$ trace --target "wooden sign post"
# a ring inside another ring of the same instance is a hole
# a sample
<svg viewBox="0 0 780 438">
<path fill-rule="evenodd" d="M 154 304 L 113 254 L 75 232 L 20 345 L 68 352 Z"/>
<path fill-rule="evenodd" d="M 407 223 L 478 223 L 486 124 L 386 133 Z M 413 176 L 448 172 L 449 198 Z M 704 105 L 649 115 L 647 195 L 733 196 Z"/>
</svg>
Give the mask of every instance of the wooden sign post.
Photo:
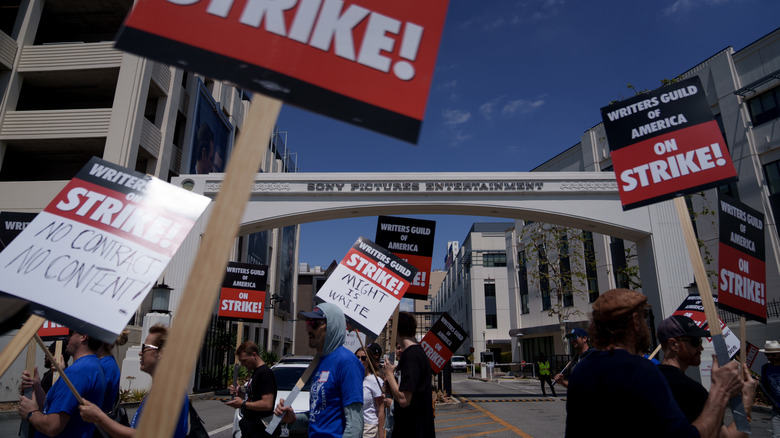
<svg viewBox="0 0 780 438">
<path fill-rule="evenodd" d="M 165 384 L 153 386 L 137 431 L 138 436 L 166 438 L 172 436 L 178 416 L 169 414 L 180 407 L 190 375 L 180 371 L 196 363 L 198 351 L 193 345 L 202 345 L 206 330 L 228 261 L 231 247 L 238 232 L 240 221 L 249 198 L 252 183 L 265 156 L 267 139 L 270 137 L 283 102 L 255 93 L 250 110 L 229 163 L 224 181 L 217 196 L 202 242 L 194 263 L 177 312 L 177 317 L 172 325 L 166 351 L 155 373 L 155 380 Z"/>
<path fill-rule="evenodd" d="M 12 339 L 10 343 L 6 347 L 0 354 L 0 376 L 2 376 L 21 353 L 24 348 L 37 332 L 43 325 L 45 319 L 36 315 L 31 315 L 23 326 Z"/>
<path fill-rule="evenodd" d="M 720 324 L 712 293 L 690 217 L 684 197 L 676 197 L 674 202 L 691 262 L 693 266 L 695 279 L 701 296 L 702 304 L 708 323 L 718 362 L 721 366 L 727 364 L 730 360 Z M 750 432 L 750 427 L 740 395 L 730 399 L 730 405 L 735 422 L 739 431 Z M 745 340 L 741 340 L 744 349 Z"/>
</svg>

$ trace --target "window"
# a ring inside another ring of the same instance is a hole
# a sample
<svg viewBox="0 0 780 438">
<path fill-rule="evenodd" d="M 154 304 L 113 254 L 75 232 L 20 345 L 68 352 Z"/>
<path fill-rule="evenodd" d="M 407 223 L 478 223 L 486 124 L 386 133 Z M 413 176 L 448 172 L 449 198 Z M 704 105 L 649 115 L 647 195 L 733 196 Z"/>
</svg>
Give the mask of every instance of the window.
<svg viewBox="0 0 780 438">
<path fill-rule="evenodd" d="M 764 123 L 771 121 L 780 117 L 780 87 L 776 87 L 751 99 L 747 102 L 751 117 L 754 126 L 758 126 Z"/>
<path fill-rule="evenodd" d="M 521 307 L 521 314 L 529 314 L 528 299 L 529 288 L 528 285 L 528 277 L 527 270 L 525 262 L 525 251 L 519 251 L 518 254 L 519 276 L 519 291 Z"/>
<path fill-rule="evenodd" d="M 764 171 L 770 195 L 769 198 L 770 206 L 775 217 L 780 216 L 780 160 L 764 165 Z M 776 227 L 779 233 L 780 231 L 780 223 L 776 223 Z"/>
<path fill-rule="evenodd" d="M 491 282 L 491 283 L 484 283 L 485 308 L 486 328 L 497 328 L 496 294 L 496 287 L 495 283 Z"/>
<path fill-rule="evenodd" d="M 625 249 L 623 239 L 611 237 L 610 249 L 613 267 L 615 283 L 618 288 L 629 288 L 628 276 L 626 275 L 625 270 L 627 263 Z"/>
<path fill-rule="evenodd" d="M 495 283 L 487 283 L 484 285 L 485 297 L 486 298 L 491 297 L 495 298 L 496 294 L 496 290 Z"/>
<path fill-rule="evenodd" d="M 598 282 L 596 266 L 595 249 L 592 231 L 583 231 L 584 243 L 584 250 L 586 270 L 586 275 L 588 291 L 588 302 L 593 303 L 598 298 L 599 294 Z"/>
<path fill-rule="evenodd" d="M 538 268 L 539 272 L 539 283 L 542 300 L 542 310 L 547 310 L 551 309 L 551 303 L 549 282 L 548 273 L 549 270 L 546 252 L 543 246 L 540 246 L 538 252 L 539 264 Z"/>
<path fill-rule="evenodd" d="M 507 267 L 506 257 L 506 253 L 487 253 L 483 255 L 483 267 Z"/>
<path fill-rule="evenodd" d="M 562 234 L 559 244 L 559 262 L 561 281 L 563 296 L 563 303 L 564 307 L 571 307 L 574 305 L 573 301 L 572 282 L 570 262 L 569 253 L 568 236 Z"/>
</svg>

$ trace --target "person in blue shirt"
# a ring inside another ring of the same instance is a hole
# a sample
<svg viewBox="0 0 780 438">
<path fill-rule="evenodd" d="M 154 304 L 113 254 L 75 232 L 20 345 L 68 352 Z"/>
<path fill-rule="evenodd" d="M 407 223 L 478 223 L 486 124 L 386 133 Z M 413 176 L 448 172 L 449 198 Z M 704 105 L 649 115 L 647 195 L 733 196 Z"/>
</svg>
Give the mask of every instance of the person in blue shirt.
<svg viewBox="0 0 780 438">
<path fill-rule="evenodd" d="M 580 361 L 593 349 L 589 344 L 589 335 L 585 329 L 578 327 L 573 329 L 569 333 L 565 335 L 566 339 L 569 339 L 575 356 L 570 366 L 569 372 L 571 372 L 576 365 Z M 560 383 L 564 388 L 568 388 L 568 380 L 564 378 L 564 374 L 560 373 L 553 378 L 554 383 Z"/>
<path fill-rule="evenodd" d="M 99 405 L 87 402 L 78 408 L 84 421 L 97 424 L 113 438 L 129 438 L 135 436 L 135 430 L 140 422 L 146 399 L 144 398 L 131 421 L 130 427 L 122 425 L 109 418 Z M 140 353 L 140 369 L 154 378 L 155 369 L 164 351 L 164 347 L 168 336 L 168 328 L 162 325 L 156 324 L 150 328 L 144 344 Z M 184 438 L 187 433 L 187 425 L 189 406 L 188 399 L 185 394 L 182 407 L 173 438 Z"/>
<path fill-rule="evenodd" d="M 128 333 L 125 329 L 120 335 L 113 344 L 103 343 L 97 353 L 106 378 L 106 392 L 102 406 L 102 410 L 107 413 L 111 411 L 118 400 L 120 383 L 120 370 L 116 360 L 111 351 L 114 346 L 121 346 L 127 343 L 128 337 Z"/>
<path fill-rule="evenodd" d="M 94 425 L 84 421 L 78 414 L 78 401 L 63 379 L 59 379 L 45 396 L 36 367 L 33 377 L 25 370 L 22 376 L 22 388 L 34 388 L 32 399 L 22 396 L 17 411 L 21 417 L 27 419 L 36 431 L 35 437 L 91 438 L 95 429 Z M 105 393 L 106 381 L 96 353 L 102 342 L 85 334 L 70 330 L 66 351 L 75 361 L 64 373 L 82 398 L 98 405 L 102 405 Z"/>
<path fill-rule="evenodd" d="M 309 425 L 309 438 L 336 437 L 353 438 L 362 436 L 363 428 L 363 378 L 365 371 L 361 362 L 350 350 L 343 346 L 346 335 L 346 324 L 343 312 L 335 305 L 328 303 L 321 303 L 310 312 L 299 312 L 298 318 L 306 321 L 306 328 L 310 347 L 315 348 L 320 360 L 311 378 Z M 290 424 L 296 422 L 296 415 L 291 406 L 285 406 L 282 398 L 274 411 L 275 415 L 283 415 L 282 422 Z"/>
</svg>

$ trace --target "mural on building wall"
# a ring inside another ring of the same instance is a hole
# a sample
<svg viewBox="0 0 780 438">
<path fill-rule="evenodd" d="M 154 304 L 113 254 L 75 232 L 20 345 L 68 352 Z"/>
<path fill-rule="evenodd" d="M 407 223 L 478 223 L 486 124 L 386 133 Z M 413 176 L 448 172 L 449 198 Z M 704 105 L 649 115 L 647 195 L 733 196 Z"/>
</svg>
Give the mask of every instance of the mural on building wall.
<svg viewBox="0 0 780 438">
<path fill-rule="evenodd" d="M 295 266 L 296 230 L 296 226 L 289 226 L 282 229 L 281 238 L 281 244 L 279 258 L 279 289 L 278 294 L 281 299 L 278 303 L 278 309 L 285 312 L 291 312 L 291 307 Z"/>
<path fill-rule="evenodd" d="M 201 80 L 199 80 L 197 99 L 195 105 L 195 115 L 192 126 L 193 131 L 191 136 L 189 173 L 194 174 L 220 173 L 225 171 L 227 161 L 232 150 L 232 139 L 233 127 L 224 114 L 220 111 L 217 103 L 212 97 L 209 91 Z"/>
<path fill-rule="evenodd" d="M 270 231 L 263 231 L 250 234 L 248 237 L 247 250 L 247 259 L 248 263 L 264 265 L 269 265 L 268 254 L 268 242 Z"/>
</svg>

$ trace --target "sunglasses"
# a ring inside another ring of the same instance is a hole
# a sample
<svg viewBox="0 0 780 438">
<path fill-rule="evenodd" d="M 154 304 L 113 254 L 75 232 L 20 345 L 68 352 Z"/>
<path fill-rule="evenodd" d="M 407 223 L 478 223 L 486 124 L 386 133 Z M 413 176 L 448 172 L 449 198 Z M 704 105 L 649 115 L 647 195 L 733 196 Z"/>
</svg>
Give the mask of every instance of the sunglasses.
<svg viewBox="0 0 780 438">
<path fill-rule="evenodd" d="M 694 347 L 699 347 L 703 345 L 703 339 L 701 338 L 688 338 L 683 337 L 679 338 L 681 341 L 685 342 Z"/>
<path fill-rule="evenodd" d="M 142 344 L 142 353 L 144 353 L 148 350 L 158 350 L 161 348 L 159 347 L 154 345 L 146 344 Z"/>
<path fill-rule="evenodd" d="M 313 330 L 315 330 L 325 323 L 325 321 L 320 319 L 308 319 L 305 324 Z"/>
<path fill-rule="evenodd" d="M 367 356 L 358 356 L 359 359 L 364 362 L 367 360 Z"/>
</svg>

